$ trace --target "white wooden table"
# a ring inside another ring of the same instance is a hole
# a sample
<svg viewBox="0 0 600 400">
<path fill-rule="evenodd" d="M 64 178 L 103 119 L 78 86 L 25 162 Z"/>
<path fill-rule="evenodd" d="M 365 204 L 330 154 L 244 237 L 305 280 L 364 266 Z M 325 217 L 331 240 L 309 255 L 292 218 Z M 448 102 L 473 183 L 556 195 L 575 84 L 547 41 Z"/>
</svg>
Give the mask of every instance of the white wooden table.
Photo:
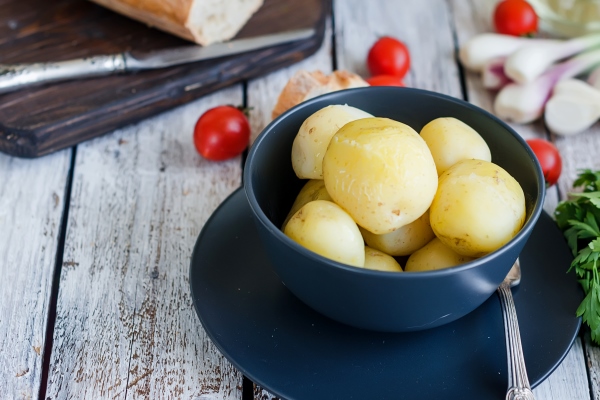
<svg viewBox="0 0 600 400">
<path fill-rule="evenodd" d="M 312 57 L 287 69 L 221 91 L 171 111 L 72 148 L 36 160 L 0 156 L 0 399 L 71 399 L 132 398 L 231 399 L 272 398 L 268 392 L 253 386 L 219 353 L 207 337 L 193 309 L 188 282 L 189 260 L 194 243 L 207 218 L 228 195 L 241 185 L 242 157 L 218 163 L 203 160 L 195 151 L 191 138 L 194 122 L 203 111 L 220 104 L 243 104 L 253 107 L 251 122 L 254 138 L 269 121 L 271 110 L 284 83 L 297 69 L 347 69 L 366 76 L 364 61 L 368 49 L 378 36 L 392 35 L 408 43 L 413 62 L 406 85 L 442 92 L 490 109 L 492 95 L 482 89 L 477 76 L 463 72 L 456 61 L 456 47 L 478 32 L 490 31 L 489 2 L 468 0 L 337 0 L 323 47 Z M 559 368 L 534 391 L 539 400 L 600 399 L 599 375 L 600 350 L 592 345 L 584 330 Z M 548 192 L 545 208 L 550 214 L 561 197 L 570 190 L 578 168 L 600 168 L 600 126 L 568 138 L 550 136 L 541 124 L 514 127 L 524 138 L 541 137 L 552 139 L 563 155 L 564 169 L 559 184 Z"/>
</svg>

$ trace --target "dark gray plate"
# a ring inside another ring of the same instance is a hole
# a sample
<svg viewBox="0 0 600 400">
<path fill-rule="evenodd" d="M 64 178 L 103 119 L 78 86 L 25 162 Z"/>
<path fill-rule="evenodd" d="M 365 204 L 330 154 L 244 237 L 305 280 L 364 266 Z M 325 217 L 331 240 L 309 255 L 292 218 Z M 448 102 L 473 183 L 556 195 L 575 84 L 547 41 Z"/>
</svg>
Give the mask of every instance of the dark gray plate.
<svg viewBox="0 0 600 400">
<path fill-rule="evenodd" d="M 258 238 L 244 190 L 236 190 L 215 212 L 206 224 L 198 239 L 191 259 L 190 286 L 196 311 L 209 337 L 230 362 L 251 380 L 280 397 L 290 399 L 456 399 L 461 398 L 504 399 L 507 382 L 506 356 L 502 317 L 498 297 L 494 295 L 472 313 L 450 324 L 421 332 L 392 334 L 361 330 L 343 325 L 325 317 L 303 304 L 286 289 L 272 270 Z M 514 291 L 528 373 L 534 387 L 544 380 L 560 363 L 572 345 L 580 326 L 580 319 L 575 317 L 575 311 L 584 296 L 574 275 L 566 273 L 572 257 L 561 233 L 547 214 L 543 213 L 520 257 L 523 275 L 521 285 Z"/>
</svg>

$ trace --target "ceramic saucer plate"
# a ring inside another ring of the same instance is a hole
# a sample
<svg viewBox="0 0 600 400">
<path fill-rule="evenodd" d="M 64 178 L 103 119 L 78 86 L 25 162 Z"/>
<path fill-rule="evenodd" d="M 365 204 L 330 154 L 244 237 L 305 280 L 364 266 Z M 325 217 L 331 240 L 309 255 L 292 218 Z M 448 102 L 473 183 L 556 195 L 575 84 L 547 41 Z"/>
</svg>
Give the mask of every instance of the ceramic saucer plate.
<svg viewBox="0 0 600 400">
<path fill-rule="evenodd" d="M 244 191 L 239 188 L 218 208 L 205 225 L 194 248 L 190 270 L 190 285 L 196 311 L 209 337 L 231 363 L 255 383 L 283 399 L 504 399 L 507 382 L 507 372 L 503 321 L 498 297 L 494 295 L 472 313 L 452 323 L 428 330 L 408 333 L 382 333 L 352 328 L 325 317 L 305 305 L 287 290 L 272 270 L 266 254 L 261 247 Z M 562 234 L 548 215 L 543 213 L 520 257 L 522 269 L 522 283 L 514 292 L 529 377 L 534 387 L 544 380 L 564 358 L 578 333 L 580 322 L 574 312 L 584 296 L 574 275 L 566 273 L 572 258 Z"/>
</svg>

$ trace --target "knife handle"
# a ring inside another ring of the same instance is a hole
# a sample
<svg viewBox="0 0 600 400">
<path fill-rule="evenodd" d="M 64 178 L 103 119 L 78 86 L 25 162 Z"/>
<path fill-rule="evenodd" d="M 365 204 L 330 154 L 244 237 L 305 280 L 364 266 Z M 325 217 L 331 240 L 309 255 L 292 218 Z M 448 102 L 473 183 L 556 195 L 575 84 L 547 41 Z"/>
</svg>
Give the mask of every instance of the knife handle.
<svg viewBox="0 0 600 400">
<path fill-rule="evenodd" d="M 0 65 L 0 93 L 8 92 L 16 90 L 26 86 L 70 79 L 105 75 L 126 70 L 126 64 L 124 54 L 115 54 L 111 55 L 97 56 L 58 62 L 5 65 Z"/>
</svg>

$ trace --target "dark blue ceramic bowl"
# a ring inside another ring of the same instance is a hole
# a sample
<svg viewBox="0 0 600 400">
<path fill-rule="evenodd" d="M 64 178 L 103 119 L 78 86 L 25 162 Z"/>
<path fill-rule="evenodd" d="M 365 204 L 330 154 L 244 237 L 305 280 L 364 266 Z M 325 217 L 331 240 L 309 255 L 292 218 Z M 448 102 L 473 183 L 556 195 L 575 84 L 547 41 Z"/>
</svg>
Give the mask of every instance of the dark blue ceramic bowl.
<svg viewBox="0 0 600 400">
<path fill-rule="evenodd" d="M 451 322 L 474 310 L 493 294 L 508 272 L 523 248 L 542 210 L 545 188 L 543 175 L 535 156 L 522 138 L 507 125 L 489 113 L 464 101 L 444 95 L 418 89 L 389 87 L 368 87 L 331 93 L 307 101 L 283 114 L 266 127 L 251 148 L 244 169 L 244 188 L 257 225 L 261 241 L 270 258 L 273 268 L 285 286 L 308 306 L 337 321 L 360 328 L 379 331 L 398 332 L 423 330 Z M 342 264 L 322 257 L 302 247 L 283 234 L 280 227 L 304 181 L 298 179 L 294 174 L 291 163 L 291 149 L 294 138 L 304 120 L 319 109 L 331 104 L 347 104 L 364 110 L 378 117 L 388 117 L 410 125 L 418 132 L 428 122 L 439 117 L 455 117 L 474 128 L 486 141 L 492 152 L 492 161 L 504 168 L 519 182 L 525 193 L 527 205 L 527 217 L 524 227 L 511 241 L 497 251 L 474 261 L 456 267 L 436 271 L 401 273 L 367 270 Z"/>
</svg>

